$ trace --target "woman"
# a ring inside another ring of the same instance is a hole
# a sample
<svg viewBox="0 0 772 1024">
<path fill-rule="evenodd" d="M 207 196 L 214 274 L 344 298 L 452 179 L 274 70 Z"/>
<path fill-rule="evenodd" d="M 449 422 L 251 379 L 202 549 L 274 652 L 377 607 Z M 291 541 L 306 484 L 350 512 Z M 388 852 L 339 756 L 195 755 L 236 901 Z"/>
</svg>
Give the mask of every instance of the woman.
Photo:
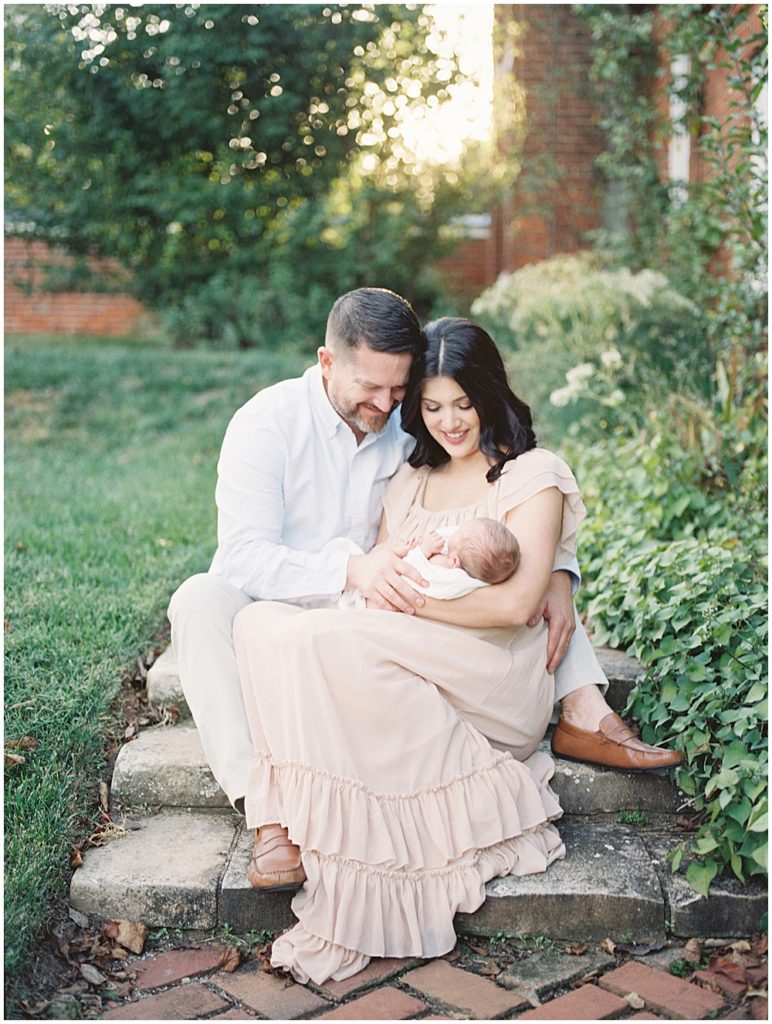
<svg viewBox="0 0 772 1024">
<path fill-rule="evenodd" d="M 584 509 L 571 471 L 557 456 L 537 448 L 528 407 L 510 391 L 501 357 L 487 333 L 469 321 L 447 317 L 428 325 L 426 356 L 415 363 L 403 408 L 404 427 L 417 438 L 414 452 L 387 488 L 379 540 L 411 541 L 435 527 L 457 525 L 480 515 L 503 521 L 519 539 L 522 563 L 509 581 L 455 601 L 427 601 L 417 617 L 378 610 L 303 609 L 272 602 L 257 602 L 238 613 L 233 636 L 256 754 L 248 782 L 245 806 L 248 827 L 284 826 L 300 849 L 307 882 L 292 904 L 300 923 L 274 942 L 272 964 L 290 969 L 298 981 L 344 978 L 365 967 L 370 957 L 439 956 L 454 946 L 453 914 L 473 911 L 483 903 L 485 882 L 498 875 L 540 872 L 565 852 L 553 822 L 562 812 L 547 782 L 555 769 L 550 758 L 535 751 L 550 719 L 554 680 L 546 671 L 546 626 L 525 626 L 547 587 L 553 568 L 570 560 Z"/>
</svg>

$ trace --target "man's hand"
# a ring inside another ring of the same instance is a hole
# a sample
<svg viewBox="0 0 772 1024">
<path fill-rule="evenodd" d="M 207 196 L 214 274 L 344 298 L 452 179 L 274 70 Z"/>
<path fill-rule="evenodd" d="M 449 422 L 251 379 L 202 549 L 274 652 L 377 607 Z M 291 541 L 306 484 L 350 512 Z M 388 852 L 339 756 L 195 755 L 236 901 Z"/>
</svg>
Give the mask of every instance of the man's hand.
<svg viewBox="0 0 772 1024">
<path fill-rule="evenodd" d="M 563 571 L 552 572 L 551 581 L 539 607 L 528 622 L 529 626 L 534 627 L 544 618 L 548 624 L 547 670 L 551 675 L 563 660 L 576 627 L 570 573 Z"/>
<path fill-rule="evenodd" d="M 364 596 L 368 607 L 414 614 L 415 608 L 424 605 L 424 599 L 403 577 L 408 577 L 424 587 L 428 585 L 416 568 L 403 560 L 411 545 L 392 542 L 386 542 L 375 546 L 367 555 L 354 555 L 349 558 L 346 589 L 354 587 Z"/>
</svg>

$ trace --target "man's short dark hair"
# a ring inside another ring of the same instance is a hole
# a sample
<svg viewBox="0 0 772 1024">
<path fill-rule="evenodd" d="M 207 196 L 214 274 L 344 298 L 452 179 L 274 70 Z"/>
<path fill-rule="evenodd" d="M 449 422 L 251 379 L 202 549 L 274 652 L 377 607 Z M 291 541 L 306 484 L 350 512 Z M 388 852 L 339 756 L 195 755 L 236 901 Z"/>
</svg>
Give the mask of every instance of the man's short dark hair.
<svg viewBox="0 0 772 1024">
<path fill-rule="evenodd" d="M 390 290 L 381 288 L 365 287 L 348 292 L 336 300 L 328 317 L 325 343 L 332 348 L 338 347 L 351 351 L 364 344 L 374 350 L 396 354 L 407 353 L 416 356 L 423 348 L 423 335 L 416 314 L 408 301 Z"/>
</svg>

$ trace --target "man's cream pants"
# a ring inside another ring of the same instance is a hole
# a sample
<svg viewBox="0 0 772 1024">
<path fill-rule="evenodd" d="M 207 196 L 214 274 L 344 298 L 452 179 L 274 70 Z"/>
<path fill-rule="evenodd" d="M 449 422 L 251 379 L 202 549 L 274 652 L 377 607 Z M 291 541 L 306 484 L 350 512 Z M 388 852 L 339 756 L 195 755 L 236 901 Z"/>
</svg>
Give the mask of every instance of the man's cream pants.
<svg viewBox="0 0 772 1024">
<path fill-rule="evenodd" d="M 221 577 L 206 573 L 191 577 L 182 584 L 172 597 L 168 613 L 171 624 L 172 646 L 177 663 L 180 681 L 208 761 L 215 778 L 233 804 L 244 796 L 246 779 L 253 751 L 239 679 L 232 637 L 232 623 L 237 612 L 251 602 L 251 598 Z M 608 684 L 579 619 L 566 656 L 556 672 L 556 702 L 572 691 L 588 684 L 596 684 L 605 692 Z"/>
</svg>

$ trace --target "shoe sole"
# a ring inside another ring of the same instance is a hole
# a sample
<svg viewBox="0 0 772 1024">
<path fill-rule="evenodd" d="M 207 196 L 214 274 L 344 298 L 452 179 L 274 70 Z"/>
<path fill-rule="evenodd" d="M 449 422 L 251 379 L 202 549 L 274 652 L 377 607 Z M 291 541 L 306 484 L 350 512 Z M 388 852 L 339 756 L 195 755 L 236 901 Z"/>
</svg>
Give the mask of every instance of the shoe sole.
<svg viewBox="0 0 772 1024">
<path fill-rule="evenodd" d="M 258 892 L 264 893 L 288 891 L 293 891 L 297 892 L 303 886 L 304 882 L 296 883 L 287 883 L 265 886 L 256 886 L 250 880 L 250 885 Z"/>
<path fill-rule="evenodd" d="M 655 768 L 646 768 L 629 766 L 621 766 L 605 764 L 601 762 L 591 761 L 574 757 L 557 752 L 553 749 L 552 754 L 557 758 L 575 763 L 592 765 L 594 767 L 600 767 L 614 771 L 643 773 L 644 772 L 660 775 L 666 775 L 671 767 L 674 768 L 679 766 L 683 762 L 678 762 L 672 765 Z"/>
</svg>

